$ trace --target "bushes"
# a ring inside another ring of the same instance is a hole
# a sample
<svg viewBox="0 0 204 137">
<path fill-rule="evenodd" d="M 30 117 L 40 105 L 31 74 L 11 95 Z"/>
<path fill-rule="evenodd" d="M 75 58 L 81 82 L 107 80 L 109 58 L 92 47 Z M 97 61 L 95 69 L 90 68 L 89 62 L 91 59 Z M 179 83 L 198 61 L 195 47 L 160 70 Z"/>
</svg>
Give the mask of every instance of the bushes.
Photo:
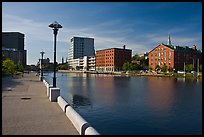
<svg viewBox="0 0 204 137">
<path fill-rule="evenodd" d="M 2 63 L 2 74 L 10 75 L 17 74 L 20 72 L 23 72 L 24 70 L 23 64 L 22 66 L 20 63 L 16 64 L 13 64 L 15 63 L 11 60 L 7 58 L 8 59 L 3 60 Z"/>
<path fill-rule="evenodd" d="M 5 59 L 2 63 L 2 73 L 8 75 L 13 75 L 15 71 L 15 65 L 13 61 L 9 59 Z"/>
</svg>

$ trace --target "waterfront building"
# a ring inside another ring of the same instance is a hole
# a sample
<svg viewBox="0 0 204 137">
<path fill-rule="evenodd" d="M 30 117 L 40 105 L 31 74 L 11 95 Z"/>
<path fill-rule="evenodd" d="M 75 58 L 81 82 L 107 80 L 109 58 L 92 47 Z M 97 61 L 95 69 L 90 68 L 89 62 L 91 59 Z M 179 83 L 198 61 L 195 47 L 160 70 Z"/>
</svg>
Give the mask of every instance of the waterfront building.
<svg viewBox="0 0 204 137">
<path fill-rule="evenodd" d="M 131 62 L 131 58 L 132 50 L 128 49 L 125 49 L 125 45 L 124 44 L 123 48 L 113 48 L 101 50 L 96 51 L 96 71 L 103 72 L 108 72 L 121 71 L 123 66 L 124 62 Z"/>
<path fill-rule="evenodd" d="M 17 32 L 2 32 L 2 53 L 4 57 L 4 58 L 8 58 L 12 60 L 15 64 L 19 63 L 23 65 L 24 66 L 26 66 L 27 62 L 26 64 L 27 58 L 26 59 L 27 52 L 28 51 L 24 49 L 24 37 L 25 35 L 21 33 Z"/>
<path fill-rule="evenodd" d="M 96 64 L 95 57 L 96 56 L 83 56 L 85 57 L 81 57 L 79 60 L 79 64 L 80 70 L 85 71 L 95 71 Z"/>
<path fill-rule="evenodd" d="M 79 65 L 80 67 L 79 63 L 80 65 L 80 58 L 76 58 L 78 59 L 72 59 L 68 60 L 68 68 L 71 70 L 79 70 L 80 69 Z"/>
<path fill-rule="evenodd" d="M 167 67 L 171 67 L 173 70 L 177 71 L 184 70 L 184 65 L 191 64 L 193 64 L 194 68 L 194 70 L 198 70 L 195 68 L 199 67 L 197 65 L 202 64 L 202 52 L 199 50 L 197 50 L 196 45 L 193 45 L 192 48 L 191 48 L 187 46 L 178 46 L 172 45 L 170 40 L 170 36 L 169 35 L 168 41 L 168 45 L 164 44 L 163 43 L 158 45 L 153 49 L 149 52 L 148 56 L 149 60 L 149 67 L 153 69 L 151 70 L 157 70 L 157 66 L 159 66 L 161 69 L 165 64 Z M 198 63 L 199 61 L 199 64 Z"/>
<path fill-rule="evenodd" d="M 80 57 L 89 56 L 95 56 L 94 44 L 94 40 L 93 38 L 81 37 L 75 37 L 75 36 L 70 39 L 70 47 L 68 53 L 68 58 L 67 63 L 68 61 L 68 66 L 72 69 L 76 69 L 76 66 L 80 65 L 78 64 L 76 63 L 80 60 L 76 60 L 80 58 Z"/>
</svg>

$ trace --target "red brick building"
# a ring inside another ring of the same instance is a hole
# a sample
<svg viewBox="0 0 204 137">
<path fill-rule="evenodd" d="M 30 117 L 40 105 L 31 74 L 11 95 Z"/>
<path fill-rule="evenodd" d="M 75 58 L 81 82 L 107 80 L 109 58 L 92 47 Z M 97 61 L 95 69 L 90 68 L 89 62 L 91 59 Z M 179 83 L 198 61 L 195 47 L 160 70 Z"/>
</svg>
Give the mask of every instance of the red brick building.
<svg viewBox="0 0 204 137">
<path fill-rule="evenodd" d="M 193 64 L 195 69 L 196 70 L 199 61 L 199 64 L 202 64 L 202 52 L 199 50 L 197 50 L 195 45 L 194 44 L 192 48 L 185 46 L 186 47 L 167 45 L 163 44 L 159 44 L 159 45 L 149 52 L 148 56 L 149 60 L 149 67 L 153 69 L 151 70 L 155 70 L 157 65 L 159 65 L 162 69 L 162 66 L 166 65 L 167 67 L 171 66 L 175 71 L 182 70 L 184 70 L 184 63 L 185 65 L 189 64 Z"/>
<path fill-rule="evenodd" d="M 122 70 L 122 67 L 125 61 L 130 62 L 131 62 L 132 50 L 128 49 L 127 48 L 126 50 L 124 45 L 123 49 L 117 48 L 113 48 L 101 50 L 96 51 L 96 71 L 109 72 L 118 71 Z"/>
</svg>

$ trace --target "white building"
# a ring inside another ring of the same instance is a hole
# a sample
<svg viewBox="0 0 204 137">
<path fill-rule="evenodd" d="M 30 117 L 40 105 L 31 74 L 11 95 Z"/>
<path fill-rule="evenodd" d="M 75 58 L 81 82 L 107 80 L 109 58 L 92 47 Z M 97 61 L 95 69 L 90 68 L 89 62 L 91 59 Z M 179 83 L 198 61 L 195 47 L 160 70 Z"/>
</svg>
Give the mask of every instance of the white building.
<svg viewBox="0 0 204 137">
<path fill-rule="evenodd" d="M 72 37 L 70 41 L 70 47 L 68 53 L 68 59 L 67 61 L 70 68 L 75 69 L 76 69 L 76 62 L 78 62 L 74 59 L 79 59 L 80 57 L 89 56 L 95 56 L 94 44 L 94 40 L 93 38 L 79 37 Z"/>
<path fill-rule="evenodd" d="M 78 58 L 76 59 L 74 59 L 68 60 L 69 69 L 75 70 L 79 70 L 80 68 L 79 69 L 80 64 L 79 66 L 80 62 L 80 59 Z"/>
<path fill-rule="evenodd" d="M 85 57 L 81 57 L 79 61 L 80 70 L 85 71 L 95 71 L 96 65 L 95 56 L 83 56 Z"/>
</svg>

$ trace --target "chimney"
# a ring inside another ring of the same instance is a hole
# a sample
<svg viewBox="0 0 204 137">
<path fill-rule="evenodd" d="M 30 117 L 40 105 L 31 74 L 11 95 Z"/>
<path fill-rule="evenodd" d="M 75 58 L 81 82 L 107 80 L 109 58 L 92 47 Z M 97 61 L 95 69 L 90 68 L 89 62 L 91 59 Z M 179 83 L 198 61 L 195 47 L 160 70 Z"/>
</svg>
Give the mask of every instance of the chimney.
<svg viewBox="0 0 204 137">
<path fill-rule="evenodd" d="M 124 44 L 123 49 L 125 49 L 125 45 Z"/>
</svg>

